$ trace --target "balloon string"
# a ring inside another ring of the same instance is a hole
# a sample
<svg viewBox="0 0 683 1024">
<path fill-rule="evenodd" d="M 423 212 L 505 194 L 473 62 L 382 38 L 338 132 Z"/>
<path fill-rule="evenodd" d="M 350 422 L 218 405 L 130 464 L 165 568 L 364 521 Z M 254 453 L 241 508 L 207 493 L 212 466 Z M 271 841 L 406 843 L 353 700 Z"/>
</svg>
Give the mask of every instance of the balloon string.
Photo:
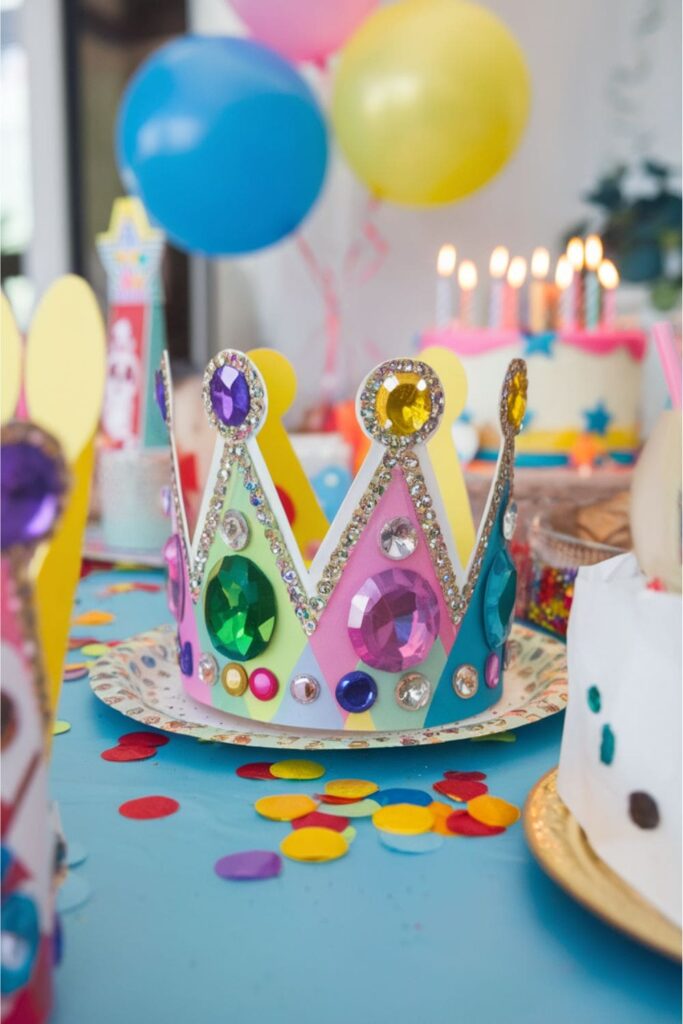
<svg viewBox="0 0 683 1024">
<path fill-rule="evenodd" d="M 331 269 L 322 265 L 312 248 L 300 233 L 297 237 L 297 246 L 316 286 L 319 289 L 325 310 L 324 325 L 325 353 L 322 385 L 323 401 L 332 399 L 337 383 L 337 368 L 340 332 L 340 304 L 335 282 L 334 274 Z"/>
<path fill-rule="evenodd" d="M 360 236 L 350 246 L 345 259 L 344 275 L 347 280 L 356 282 L 362 285 L 368 283 L 380 270 L 386 258 L 389 248 L 388 244 L 373 219 L 381 206 L 381 201 L 374 197 L 369 197 L 367 202 L 360 229 Z M 363 266 L 361 262 L 367 251 L 367 242 L 374 257 Z"/>
</svg>

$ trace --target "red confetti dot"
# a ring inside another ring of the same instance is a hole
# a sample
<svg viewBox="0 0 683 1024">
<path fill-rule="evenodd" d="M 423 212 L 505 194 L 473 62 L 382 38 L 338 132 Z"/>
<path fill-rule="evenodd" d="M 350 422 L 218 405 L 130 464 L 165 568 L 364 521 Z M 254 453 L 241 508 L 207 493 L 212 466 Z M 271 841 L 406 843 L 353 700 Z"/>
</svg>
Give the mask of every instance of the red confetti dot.
<svg viewBox="0 0 683 1024">
<path fill-rule="evenodd" d="M 166 745 L 169 741 L 169 737 L 158 733 L 142 731 L 137 731 L 125 734 L 120 737 L 118 741 L 119 746 L 141 746 L 155 748 Z"/>
<path fill-rule="evenodd" d="M 484 782 L 451 778 L 447 778 L 433 784 L 433 789 L 440 794 L 445 795 L 452 799 L 464 802 L 484 794 L 488 792 L 488 787 Z"/>
<path fill-rule="evenodd" d="M 487 777 L 486 774 L 480 771 L 468 771 L 450 770 L 444 772 L 444 777 L 448 779 L 453 779 L 473 781 L 482 781 Z"/>
<path fill-rule="evenodd" d="M 270 769 L 274 762 L 255 762 L 242 765 L 235 770 L 238 777 L 246 779 L 259 780 L 273 779 L 276 777 L 271 774 Z"/>
<path fill-rule="evenodd" d="M 331 829 L 342 833 L 349 826 L 349 819 L 341 816 L 326 814 L 322 812 L 315 811 L 307 814 L 299 818 L 292 820 L 291 824 L 294 829 L 313 827 L 318 827 Z"/>
<path fill-rule="evenodd" d="M 120 805 L 119 811 L 122 816 L 132 819 L 140 820 L 162 818 L 177 812 L 180 806 L 176 800 L 163 796 L 153 795 L 130 800 Z"/>
<path fill-rule="evenodd" d="M 276 486 L 277 492 L 290 525 L 294 524 L 296 517 L 296 509 L 293 501 L 287 492 L 279 486 Z"/>
<path fill-rule="evenodd" d="M 476 820 L 465 810 L 456 811 L 446 819 L 446 825 L 448 829 L 457 834 L 470 837 L 481 836 L 491 836 L 499 834 L 507 830 L 502 826 L 490 826 Z"/>
<path fill-rule="evenodd" d="M 359 802 L 359 797 L 340 797 L 329 794 L 314 794 L 314 798 L 325 804 L 338 805 L 345 805 Z"/>
<path fill-rule="evenodd" d="M 105 750 L 100 755 L 102 759 L 111 762 L 128 762 L 139 761 L 152 758 L 156 755 L 156 748 L 151 746 L 136 746 L 130 744 L 119 746 Z"/>
</svg>

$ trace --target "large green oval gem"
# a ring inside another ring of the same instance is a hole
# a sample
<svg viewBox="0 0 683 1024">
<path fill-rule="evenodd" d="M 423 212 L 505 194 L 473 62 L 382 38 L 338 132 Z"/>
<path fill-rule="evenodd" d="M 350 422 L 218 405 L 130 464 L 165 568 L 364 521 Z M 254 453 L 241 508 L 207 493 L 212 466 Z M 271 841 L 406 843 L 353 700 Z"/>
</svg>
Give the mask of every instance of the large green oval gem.
<svg viewBox="0 0 683 1024">
<path fill-rule="evenodd" d="M 268 579 L 253 561 L 241 555 L 225 556 L 212 570 L 205 592 L 205 621 L 210 640 L 217 651 L 234 661 L 246 661 L 260 655 L 267 647 L 272 637 L 276 622 L 276 605 L 273 589 Z"/>
<path fill-rule="evenodd" d="M 504 643 L 511 629 L 516 595 L 517 574 L 513 561 L 505 548 L 496 553 L 486 580 L 484 602 L 484 622 L 486 637 L 491 648 L 498 648 Z"/>
</svg>

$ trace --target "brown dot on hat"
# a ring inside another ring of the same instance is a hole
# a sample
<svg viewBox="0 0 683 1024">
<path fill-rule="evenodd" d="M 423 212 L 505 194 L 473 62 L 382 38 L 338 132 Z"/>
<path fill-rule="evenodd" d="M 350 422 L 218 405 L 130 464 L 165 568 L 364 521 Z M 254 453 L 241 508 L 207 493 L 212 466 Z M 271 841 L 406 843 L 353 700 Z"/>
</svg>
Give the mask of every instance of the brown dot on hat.
<svg viewBox="0 0 683 1024">
<path fill-rule="evenodd" d="M 629 813 L 632 820 L 638 827 L 645 829 L 652 829 L 658 826 L 660 819 L 659 811 L 657 803 L 648 793 L 642 792 L 632 792 L 629 796 Z"/>
</svg>

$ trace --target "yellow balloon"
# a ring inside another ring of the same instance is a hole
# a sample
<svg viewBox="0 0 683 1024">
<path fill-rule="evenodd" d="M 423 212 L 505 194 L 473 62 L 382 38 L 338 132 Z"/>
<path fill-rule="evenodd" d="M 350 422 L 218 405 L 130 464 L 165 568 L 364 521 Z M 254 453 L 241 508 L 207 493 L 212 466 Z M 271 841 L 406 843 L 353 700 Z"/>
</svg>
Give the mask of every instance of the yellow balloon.
<svg viewBox="0 0 683 1024">
<path fill-rule="evenodd" d="M 513 154 L 526 124 L 530 102 L 530 80 L 524 57 L 515 39 L 499 19 L 485 9 L 463 0 L 403 0 L 380 9 L 364 22 L 343 51 L 334 82 L 332 120 L 341 148 L 356 174 L 377 197 L 405 205 L 424 206 L 447 203 L 471 193 L 492 178 Z"/>
</svg>

